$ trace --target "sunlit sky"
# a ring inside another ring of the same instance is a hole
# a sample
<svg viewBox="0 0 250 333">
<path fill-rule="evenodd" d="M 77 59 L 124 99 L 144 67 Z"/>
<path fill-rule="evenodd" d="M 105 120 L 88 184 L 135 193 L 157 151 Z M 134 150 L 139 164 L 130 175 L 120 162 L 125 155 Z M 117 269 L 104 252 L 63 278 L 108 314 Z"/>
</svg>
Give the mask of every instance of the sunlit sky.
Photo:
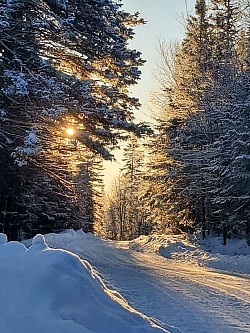
<svg viewBox="0 0 250 333">
<path fill-rule="evenodd" d="M 154 77 L 153 72 L 156 67 L 156 63 L 158 59 L 157 48 L 159 40 L 169 43 L 182 39 L 184 32 L 184 27 L 183 25 L 188 14 L 192 13 L 194 9 L 195 0 L 123 0 L 123 9 L 129 12 L 139 12 L 143 18 L 147 21 L 146 25 L 140 26 L 135 28 L 135 36 L 129 47 L 142 51 L 142 57 L 148 62 L 141 68 L 142 74 L 141 79 L 137 85 L 132 88 L 132 94 L 140 99 L 142 106 L 140 110 L 135 113 L 138 121 L 149 121 L 148 102 L 150 92 L 154 86 Z M 121 162 L 107 162 L 105 165 L 104 180 L 106 188 L 108 188 L 113 178 L 117 175 L 118 171 L 121 166 Z M 119 160 L 121 154 L 117 154 L 117 159 Z"/>
<path fill-rule="evenodd" d="M 153 71 L 155 70 L 158 57 L 157 50 L 159 40 L 163 40 L 168 43 L 181 39 L 184 33 L 184 29 L 183 25 L 188 14 L 189 13 L 193 12 L 195 0 L 123 0 L 123 9 L 129 12 L 134 12 L 138 11 L 147 22 L 147 24 L 135 28 L 136 35 L 130 45 L 134 48 L 142 52 L 142 57 L 148 62 L 141 68 L 142 74 L 140 82 L 132 90 L 134 95 L 140 98 L 140 100 L 143 105 L 139 113 L 136 113 L 138 120 L 145 120 L 145 112 L 147 115 L 147 109 L 149 94 L 154 85 Z"/>
</svg>

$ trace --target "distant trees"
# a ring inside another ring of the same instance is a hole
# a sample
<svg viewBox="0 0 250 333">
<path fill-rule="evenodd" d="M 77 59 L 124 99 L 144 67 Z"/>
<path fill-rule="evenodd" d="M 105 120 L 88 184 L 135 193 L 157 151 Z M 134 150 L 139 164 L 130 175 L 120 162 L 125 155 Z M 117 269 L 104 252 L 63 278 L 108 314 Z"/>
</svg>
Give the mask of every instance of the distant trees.
<svg viewBox="0 0 250 333">
<path fill-rule="evenodd" d="M 117 145 L 122 136 L 121 131 L 131 131 L 138 134 L 148 130 L 145 125 L 134 125 L 132 109 L 139 106 L 138 100 L 128 95 L 128 88 L 140 78 L 139 66 L 144 63 L 139 52 L 128 48 L 128 40 L 133 38 L 133 26 L 144 22 L 137 15 L 122 11 L 121 4 L 111 0 L 97 1 L 73 1 L 42 0 L 14 1 L 0 0 L 0 146 L 1 214 L 0 219 L 1 229 L 13 239 L 29 236 L 47 226 L 46 231 L 62 229 L 74 225 L 79 227 L 86 225 L 88 230 L 93 230 L 94 208 L 96 185 L 102 183 L 95 167 L 99 157 L 111 159 L 110 148 Z M 74 128 L 74 135 L 71 139 L 64 133 L 67 127 Z"/>
<path fill-rule="evenodd" d="M 129 240 L 137 237 L 143 234 L 147 234 L 153 229 L 149 219 L 150 214 L 147 205 L 147 200 L 145 197 L 145 192 L 147 187 L 145 168 L 144 170 L 145 160 L 145 153 L 143 150 L 143 146 L 134 135 L 130 135 L 128 142 L 124 150 L 124 165 L 119 176 L 114 181 L 108 194 L 106 199 L 105 220 L 106 235 L 112 239 L 125 240 Z"/>
</svg>

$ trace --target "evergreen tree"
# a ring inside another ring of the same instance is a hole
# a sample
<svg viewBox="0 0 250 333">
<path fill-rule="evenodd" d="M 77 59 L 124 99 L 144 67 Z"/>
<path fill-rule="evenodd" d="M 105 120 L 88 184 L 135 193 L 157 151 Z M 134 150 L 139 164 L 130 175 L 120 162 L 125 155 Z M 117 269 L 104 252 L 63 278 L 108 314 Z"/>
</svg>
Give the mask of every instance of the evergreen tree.
<svg viewBox="0 0 250 333">
<path fill-rule="evenodd" d="M 151 224 L 148 218 L 149 214 L 148 207 L 146 203 L 147 199 L 145 196 L 145 180 L 144 157 L 143 146 L 134 135 L 131 135 L 126 147 L 124 149 L 124 166 L 119 177 L 114 182 L 110 192 L 107 197 L 106 206 L 106 216 L 105 223 L 107 232 L 107 236 L 113 239 L 128 240 L 138 237 L 143 234 L 148 234 L 151 230 Z"/>
<path fill-rule="evenodd" d="M 147 212 L 145 205 L 145 200 L 143 200 L 143 196 L 145 181 L 145 177 L 144 162 L 145 158 L 143 150 L 143 142 L 139 142 L 137 138 L 133 135 L 131 135 L 126 147 L 124 149 L 124 155 L 123 180 L 124 181 L 128 199 L 127 218 L 127 223 L 129 231 L 129 239 L 135 238 L 147 232 L 148 232 L 149 227 L 146 220 Z"/>
<path fill-rule="evenodd" d="M 211 51 L 209 47 L 209 35 L 208 31 L 209 25 L 204 1 L 197 1 L 196 6 L 196 14 L 188 20 L 186 37 L 177 51 L 174 58 L 172 74 L 172 79 L 164 90 L 167 97 L 159 116 L 159 130 L 160 134 L 157 146 L 162 147 L 157 154 L 162 155 L 160 165 L 155 167 L 156 177 L 156 184 L 159 180 L 159 174 L 162 174 L 161 179 L 162 186 L 160 186 L 162 192 L 157 195 L 161 202 L 156 201 L 156 206 L 162 207 L 164 212 L 163 225 L 168 227 L 172 224 L 175 228 L 182 225 L 189 226 L 194 209 L 194 202 L 204 201 L 201 193 L 197 193 L 197 185 L 195 185 L 201 177 L 202 148 L 206 141 L 206 137 L 204 137 L 204 121 L 200 115 L 203 109 L 202 100 L 202 95 L 209 85 L 210 75 L 210 62 L 209 55 Z"/>
<path fill-rule="evenodd" d="M 23 193 L 26 199 L 31 187 L 35 197 L 41 197 L 41 182 L 44 182 L 44 172 L 48 177 L 47 183 L 51 184 L 44 189 L 44 198 L 54 197 L 53 193 L 62 191 L 63 186 L 67 199 L 74 196 L 76 176 L 70 168 L 70 157 L 67 151 L 69 147 L 65 141 L 65 129 L 69 126 L 74 126 L 76 147 L 69 149 L 78 156 L 85 148 L 105 158 L 112 159 L 110 148 L 117 144 L 121 137 L 120 130 L 127 130 L 139 133 L 148 129 L 143 125 L 136 125 L 132 123 L 133 118 L 132 109 L 139 105 L 138 100 L 128 96 L 128 88 L 139 79 L 140 73 L 138 66 L 143 65 L 140 52 L 128 49 L 128 42 L 133 36 L 133 26 L 144 22 L 137 15 L 133 15 L 123 11 L 120 4 L 110 0 L 100 1 L 68 1 L 46 0 L 41 1 L 27 0 L 12 1 L 0 0 L 1 47 L 0 60 L 0 106 L 1 118 L 0 143 L 4 150 L 3 156 L 11 166 L 14 160 L 22 169 L 12 168 L 11 177 L 21 179 L 15 193 Z M 82 182 L 83 187 L 80 191 L 85 191 L 91 195 L 89 179 L 89 184 Z M 7 171 L 2 174 L 1 184 L 6 184 Z M 6 207 L 6 201 L 13 200 L 5 197 L 2 205 Z M 55 190 L 54 181 L 58 188 Z M 75 201 L 70 199 L 73 206 Z"/>
<path fill-rule="evenodd" d="M 247 92 L 249 88 L 246 57 L 248 53 L 246 38 L 240 38 L 240 29 L 241 24 L 240 7 L 238 1 L 217 1 L 213 0 L 208 11 L 205 1 L 196 1 L 196 14 L 188 20 L 186 36 L 176 53 L 173 64 L 172 78 L 164 91 L 166 95 L 159 119 L 160 136 L 157 142 L 159 146 L 162 142 L 162 138 L 165 137 L 165 146 L 156 154 L 160 154 L 158 169 L 155 167 L 154 177 L 157 183 L 161 177 L 160 188 L 156 197 L 161 198 L 160 203 L 164 210 L 163 226 L 168 225 L 167 221 L 171 221 L 176 226 L 182 224 L 184 228 L 196 224 L 204 228 L 217 231 L 225 236 L 223 241 L 231 233 L 244 235 L 249 228 L 247 221 L 249 202 L 248 144 L 247 146 L 249 127 L 249 110 Z M 159 172 L 163 175 L 158 177 Z"/>
</svg>

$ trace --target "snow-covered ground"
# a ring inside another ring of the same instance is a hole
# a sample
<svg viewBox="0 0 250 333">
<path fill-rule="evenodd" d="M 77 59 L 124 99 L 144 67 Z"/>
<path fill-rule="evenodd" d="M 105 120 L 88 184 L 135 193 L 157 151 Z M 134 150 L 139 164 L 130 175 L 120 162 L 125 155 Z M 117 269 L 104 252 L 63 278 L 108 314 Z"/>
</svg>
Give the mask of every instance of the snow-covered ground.
<svg viewBox="0 0 250 333">
<path fill-rule="evenodd" d="M 22 244 L 18 242 L 6 242 L 6 236 L 0 233 L 0 333 L 129 333 L 141 333 L 166 332 L 143 315 L 131 308 L 119 294 L 107 289 L 97 274 L 87 262 L 80 260 L 78 256 L 63 250 L 57 250 L 48 248 L 42 235 L 38 235 L 34 238 L 33 243 L 28 249 Z M 62 242 L 67 235 L 68 234 L 61 236 Z"/>
<path fill-rule="evenodd" d="M 46 242 L 51 248 L 47 247 L 42 236 L 36 237 L 31 246 L 31 241 L 24 242 L 25 246 L 17 242 L 11 242 L 0 245 L 0 332 L 7 333 L 128 333 L 165 332 L 182 333 L 250 333 L 250 277 L 249 272 L 250 258 L 249 249 L 243 241 L 230 241 L 226 247 L 221 246 L 221 240 L 214 238 L 198 242 L 183 235 L 170 236 L 154 235 L 140 238 L 131 242 L 120 242 L 106 241 L 80 231 L 67 230 L 63 233 L 45 235 Z M 3 235 L 0 239 L 0 244 L 6 241 Z M 98 270 L 102 278 L 96 272 L 93 266 Z M 218 270 L 210 267 L 222 269 Z"/>
<path fill-rule="evenodd" d="M 132 242 L 121 242 L 103 241 L 90 234 L 76 233 L 72 231 L 59 235 L 51 234 L 46 236 L 48 243 L 54 247 L 62 247 L 77 254 L 82 258 L 88 260 L 102 275 L 105 282 L 109 287 L 119 291 L 133 307 L 162 324 L 168 330 L 173 333 L 250 333 L 250 275 L 229 272 L 203 267 L 199 264 L 199 260 L 194 261 L 192 256 L 183 256 L 184 252 L 196 249 L 201 255 L 203 265 L 208 264 L 213 256 L 213 251 L 217 252 L 220 247 L 221 240 L 210 239 L 206 245 L 198 245 L 182 236 L 154 236 L 142 237 Z M 226 254 L 227 258 L 220 263 L 224 263 L 230 259 L 234 261 L 234 256 L 232 252 L 241 251 L 247 254 L 248 248 L 234 242 L 222 250 L 232 254 Z M 241 260 L 249 267 L 249 256 L 244 255 Z M 204 259 L 205 249 L 210 243 L 210 252 L 207 252 L 208 260 Z M 171 259 L 165 258 L 159 254 L 171 253 Z M 182 251 L 173 251 L 179 246 L 184 247 Z M 169 248 L 166 242 L 166 237 L 169 241 Z M 214 258 L 218 257 L 218 254 L 214 254 Z M 226 268 L 233 268 L 230 264 Z M 239 249 L 243 246 L 245 250 Z M 179 237 L 183 237 L 182 242 Z"/>
<path fill-rule="evenodd" d="M 191 263 L 212 268 L 229 271 L 237 273 L 241 273 L 250 274 L 250 246 L 247 245 L 246 240 L 229 239 L 226 246 L 222 245 L 222 241 L 221 237 L 207 237 L 204 241 L 200 237 L 190 236 L 185 234 L 173 235 L 159 235 L 146 236 L 142 236 L 129 243 L 129 248 L 136 251 L 150 253 L 155 253 L 167 258 Z"/>
</svg>

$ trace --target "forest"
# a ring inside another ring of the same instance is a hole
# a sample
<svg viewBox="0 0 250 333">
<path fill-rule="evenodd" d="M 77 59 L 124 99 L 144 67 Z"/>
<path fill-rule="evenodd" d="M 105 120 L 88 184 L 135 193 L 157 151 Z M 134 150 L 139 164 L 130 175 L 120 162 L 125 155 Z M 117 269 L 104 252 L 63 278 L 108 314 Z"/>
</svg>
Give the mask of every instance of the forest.
<svg viewBox="0 0 250 333">
<path fill-rule="evenodd" d="M 158 84 L 151 96 L 152 125 L 137 122 L 133 111 L 141 106 L 139 100 L 130 94 L 130 87 L 138 82 L 145 61 L 139 51 L 130 48 L 129 42 L 134 36 L 134 26 L 147 24 L 139 13 L 129 13 L 123 10 L 122 1 L 106 0 L 0 0 L 0 232 L 5 232 L 10 240 L 30 238 L 37 233 L 57 232 L 69 228 L 81 228 L 111 239 L 130 240 L 143 234 L 177 232 L 192 232 L 198 228 L 204 234 L 215 233 L 222 236 L 224 244 L 228 238 L 246 238 L 250 244 L 250 1 L 222 0 L 196 0 L 194 15 L 188 15 L 185 25 L 185 36 L 181 42 L 170 45 L 159 44 Z M 122 142 L 126 143 L 121 171 L 108 194 L 104 193 L 102 160 L 114 160 L 114 152 Z"/>
</svg>

